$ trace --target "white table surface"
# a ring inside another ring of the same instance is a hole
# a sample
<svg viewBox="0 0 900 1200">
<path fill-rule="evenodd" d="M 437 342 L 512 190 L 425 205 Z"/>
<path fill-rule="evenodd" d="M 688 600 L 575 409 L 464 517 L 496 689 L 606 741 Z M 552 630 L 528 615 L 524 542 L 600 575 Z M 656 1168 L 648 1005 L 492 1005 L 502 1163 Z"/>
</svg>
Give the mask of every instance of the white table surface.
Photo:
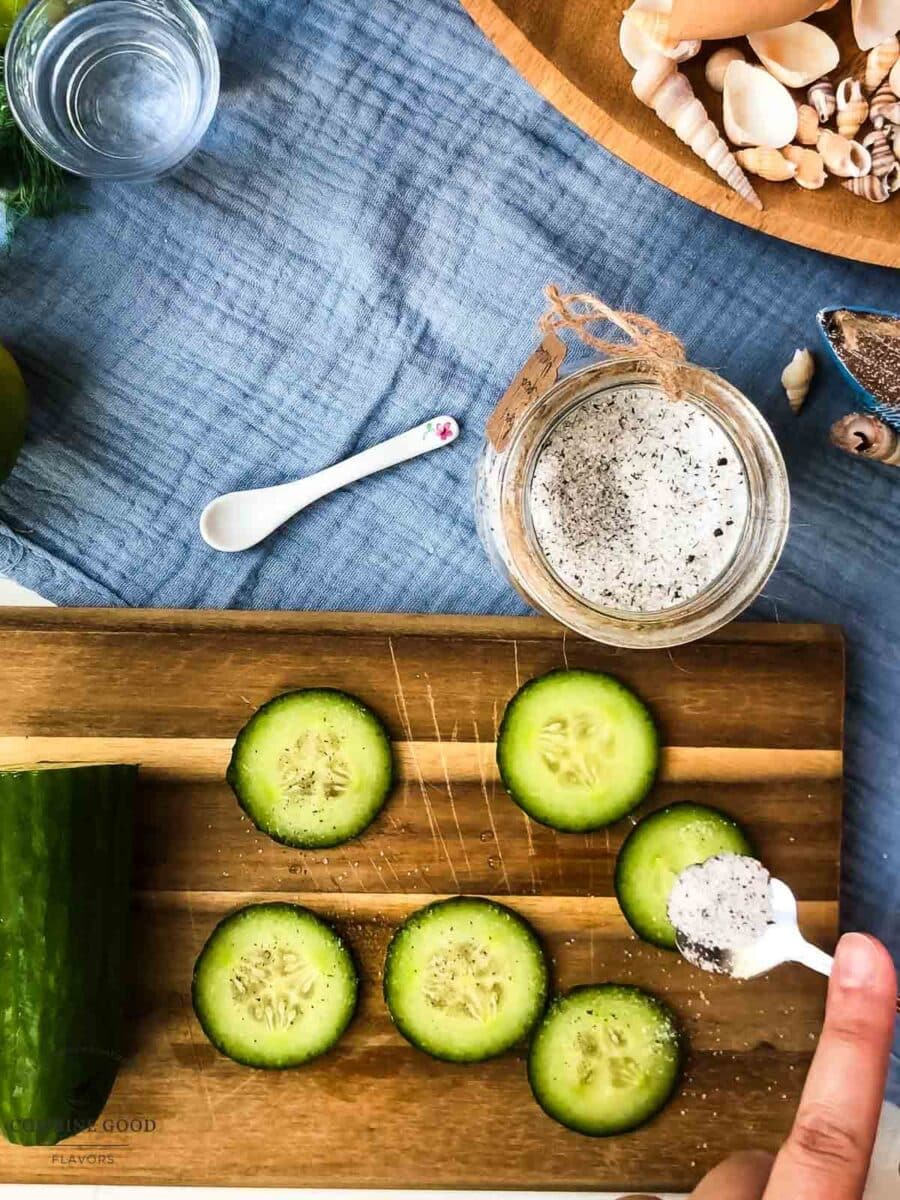
<svg viewBox="0 0 900 1200">
<path fill-rule="evenodd" d="M 63 1185 L 30 1185 L 0 1184 L 0 1200 L 36 1200 L 178 1200 L 220 1200 L 223 1188 L 187 1188 Z M 865 1200 L 897 1200 L 900 1183 L 900 1108 L 885 1105 L 880 1134 Z M 490 1193 L 392 1191 L 394 1192 L 308 1189 L 248 1189 L 226 1189 L 241 1200 L 274 1200 L 302 1191 L 304 1200 L 375 1200 L 382 1197 L 388 1200 L 460 1200 L 464 1196 L 487 1197 Z M 51 602 L 9 580 L 0 578 L 0 605 L 23 605 L 46 606 Z M 548 1193 L 502 1193 L 504 1200 L 543 1200 Z M 590 1193 L 591 1200 L 617 1200 L 618 1194 Z M 678 1197 L 662 1197 L 661 1200 L 678 1200 Z M 565 1193 L 573 1198 L 578 1193 Z"/>
</svg>

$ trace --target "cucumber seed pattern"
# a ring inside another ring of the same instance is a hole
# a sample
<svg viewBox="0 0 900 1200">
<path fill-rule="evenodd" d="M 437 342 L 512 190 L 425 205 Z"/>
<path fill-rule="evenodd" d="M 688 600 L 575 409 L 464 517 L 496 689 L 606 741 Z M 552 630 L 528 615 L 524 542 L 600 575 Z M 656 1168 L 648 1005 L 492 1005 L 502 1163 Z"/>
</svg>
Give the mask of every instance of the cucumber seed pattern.
<svg viewBox="0 0 900 1200">
<path fill-rule="evenodd" d="M 642 1075 L 641 1069 L 636 1059 L 627 1053 L 627 1040 L 620 1030 L 604 1025 L 594 1029 L 577 1031 L 575 1045 L 578 1055 L 578 1081 L 583 1087 L 598 1081 L 614 1089 L 631 1088 L 640 1082 Z"/>
<path fill-rule="evenodd" d="M 315 805 L 340 798 L 347 790 L 351 782 L 351 769 L 343 750 L 342 740 L 336 734 L 326 731 L 306 730 L 295 743 L 284 750 L 278 758 L 278 767 L 284 794 L 293 802 L 305 802 Z"/>
<path fill-rule="evenodd" d="M 459 941 L 434 953 L 428 961 L 423 991 L 427 1002 L 437 1008 L 467 1015 L 475 1021 L 486 1022 L 496 1016 L 502 995 L 502 976 L 494 959 L 485 947 L 472 941 Z"/>
<path fill-rule="evenodd" d="M 571 786 L 594 786 L 601 780 L 607 757 L 613 753 L 615 746 L 615 736 L 612 728 L 602 724 L 588 713 L 576 713 L 571 716 L 555 718 L 543 726 L 538 735 L 538 743 L 543 764 L 564 783 Z"/>
<path fill-rule="evenodd" d="M 241 958 L 230 977 L 231 995 L 236 1005 L 244 1009 L 253 1020 L 264 1024 L 269 1031 L 286 1029 L 302 1014 L 304 1002 L 310 1000 L 318 980 L 318 973 L 295 952 L 276 943 L 270 946 L 261 946 Z"/>
</svg>

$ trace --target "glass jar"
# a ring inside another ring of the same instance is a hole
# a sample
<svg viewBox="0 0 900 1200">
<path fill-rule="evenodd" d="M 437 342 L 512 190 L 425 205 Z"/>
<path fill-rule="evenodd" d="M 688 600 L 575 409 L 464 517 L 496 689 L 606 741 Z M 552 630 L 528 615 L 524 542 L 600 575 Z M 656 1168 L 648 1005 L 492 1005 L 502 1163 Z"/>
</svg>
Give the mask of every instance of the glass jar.
<svg viewBox="0 0 900 1200">
<path fill-rule="evenodd" d="M 732 620 L 759 595 L 780 557 L 789 527 L 789 488 L 783 459 L 770 429 L 754 405 L 741 393 L 713 372 L 688 364 L 662 364 L 659 359 L 635 358 L 597 362 L 566 376 L 523 408 L 499 449 L 487 439 L 477 466 L 475 504 L 478 533 L 495 568 L 510 581 L 526 602 L 588 638 L 612 645 L 637 648 L 671 647 L 705 636 Z M 604 608 L 573 591 L 552 568 L 537 539 L 530 509 L 531 482 L 537 460 L 558 422 L 582 404 L 618 389 L 640 387 L 665 392 L 670 369 L 678 371 L 685 400 L 694 404 L 720 427 L 743 465 L 747 492 L 747 518 L 733 554 L 719 574 L 696 594 L 676 605 L 652 612 Z"/>
</svg>

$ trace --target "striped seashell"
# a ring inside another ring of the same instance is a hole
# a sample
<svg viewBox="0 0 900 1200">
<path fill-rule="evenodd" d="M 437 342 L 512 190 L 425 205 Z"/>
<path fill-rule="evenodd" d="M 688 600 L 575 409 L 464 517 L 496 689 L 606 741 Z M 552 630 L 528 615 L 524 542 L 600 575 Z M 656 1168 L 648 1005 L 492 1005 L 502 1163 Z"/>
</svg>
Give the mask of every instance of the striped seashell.
<svg viewBox="0 0 900 1200">
<path fill-rule="evenodd" d="M 796 139 L 801 145 L 814 146 L 817 141 L 820 130 L 819 117 L 815 109 L 810 104 L 799 104 L 797 108 L 798 114 L 798 126 Z"/>
<path fill-rule="evenodd" d="M 870 174 L 863 177 L 846 179 L 841 181 L 841 186 L 845 189 L 874 203 L 883 203 L 888 199 L 891 193 L 885 178 Z"/>
<path fill-rule="evenodd" d="M 807 99 L 810 105 L 816 110 L 820 123 L 825 123 L 830 120 L 836 110 L 836 95 L 834 86 L 830 78 L 825 77 L 811 84 L 807 91 Z"/>
<path fill-rule="evenodd" d="M 865 90 L 869 93 L 873 93 L 886 78 L 896 62 L 900 59 L 900 42 L 897 37 L 893 36 L 882 42 L 869 51 L 866 60 L 864 79 Z"/>
<path fill-rule="evenodd" d="M 869 131 L 863 139 L 862 145 L 869 150 L 871 158 L 871 173 L 877 176 L 886 176 L 897 164 L 897 160 L 886 130 L 882 127 Z"/>
<path fill-rule="evenodd" d="M 837 129 L 842 136 L 852 139 L 864 123 L 869 115 L 869 104 L 863 95 L 860 81 L 849 76 L 841 82 L 836 90 L 837 112 Z"/>
<path fill-rule="evenodd" d="M 875 128 L 882 128 L 885 124 L 894 125 L 900 125 L 900 101 L 888 84 L 882 83 L 871 98 L 869 106 L 869 116 Z"/>
</svg>

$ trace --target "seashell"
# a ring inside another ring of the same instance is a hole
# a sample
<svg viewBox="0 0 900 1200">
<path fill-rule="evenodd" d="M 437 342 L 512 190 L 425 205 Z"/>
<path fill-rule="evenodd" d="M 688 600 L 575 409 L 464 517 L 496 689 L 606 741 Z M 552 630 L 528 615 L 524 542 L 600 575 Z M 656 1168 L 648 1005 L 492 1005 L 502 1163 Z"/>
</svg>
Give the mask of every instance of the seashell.
<svg viewBox="0 0 900 1200">
<path fill-rule="evenodd" d="M 841 181 L 841 186 L 847 190 L 874 203 L 881 203 L 887 200 L 891 193 L 885 178 L 870 174 L 863 177 L 846 179 Z"/>
<path fill-rule="evenodd" d="M 781 151 L 787 159 L 796 165 L 794 180 L 798 185 L 808 190 L 816 190 L 824 186 L 826 179 L 826 174 L 822 158 L 817 150 L 799 146 L 789 145 Z"/>
<path fill-rule="evenodd" d="M 796 105 L 786 88 L 763 68 L 734 60 L 728 67 L 725 74 L 723 101 L 723 117 L 726 133 L 733 144 L 740 146 L 764 146 L 779 148 L 792 141 L 797 131 L 798 117 Z"/>
<path fill-rule="evenodd" d="M 781 373 L 781 382 L 787 396 L 790 407 L 795 414 L 799 412 L 808 394 L 815 369 L 815 364 L 813 356 L 807 348 L 797 348 L 790 362 Z"/>
<path fill-rule="evenodd" d="M 900 436 L 895 429 L 879 418 L 868 413 L 851 413 L 835 422 L 831 427 L 830 438 L 833 445 L 855 456 L 890 465 L 900 465 Z"/>
<path fill-rule="evenodd" d="M 877 129 L 886 125 L 900 125 L 900 101 L 888 84 L 883 83 L 871 98 L 869 106 L 869 115 L 873 125 Z"/>
<path fill-rule="evenodd" d="M 888 85 L 891 91 L 896 95 L 900 96 L 900 58 L 892 68 L 888 77 Z"/>
<path fill-rule="evenodd" d="M 827 123 L 836 111 L 836 96 L 834 86 L 831 80 L 827 78 L 822 78 L 813 83 L 807 90 L 807 98 L 811 106 L 815 108 L 821 123 Z"/>
<path fill-rule="evenodd" d="M 732 61 L 745 61 L 745 56 L 739 48 L 732 46 L 725 46 L 714 52 L 707 61 L 705 68 L 705 76 L 708 84 L 716 93 L 722 93 L 724 86 L 724 79 L 727 68 Z"/>
<path fill-rule="evenodd" d="M 664 123 L 674 130 L 678 137 L 748 203 L 761 210 L 762 205 L 755 191 L 714 124 L 710 119 L 704 106 L 694 93 L 690 83 L 673 62 L 660 54 L 646 60 L 637 71 L 632 82 L 632 89 L 639 100 L 653 109 Z"/>
<path fill-rule="evenodd" d="M 845 178 L 866 176 L 872 168 L 872 157 L 865 145 L 847 138 L 830 130 L 826 129 L 821 131 L 816 146 L 829 174 Z"/>
<path fill-rule="evenodd" d="M 899 127 L 893 131 L 891 146 L 895 157 L 900 161 L 900 127 Z"/>
<path fill-rule="evenodd" d="M 837 128 L 840 135 L 852 139 L 869 116 L 869 105 L 862 93 L 861 83 L 856 78 L 848 77 L 841 82 L 836 90 L 837 112 Z"/>
<path fill-rule="evenodd" d="M 798 125 L 796 139 L 800 144 L 814 146 L 817 141 L 820 129 L 818 113 L 810 104 L 801 104 L 797 106 L 798 116 Z"/>
<path fill-rule="evenodd" d="M 871 130 L 863 139 L 863 146 L 869 150 L 871 162 L 871 173 L 877 176 L 886 176 L 897 164 L 897 160 L 886 130 L 882 128 Z"/>
<path fill-rule="evenodd" d="M 701 48 L 700 40 L 683 40 L 670 35 L 671 0 L 635 0 L 623 16 L 620 32 L 620 47 L 624 56 L 633 68 L 637 69 L 650 51 L 655 51 L 677 62 L 685 61 L 695 56 Z"/>
<path fill-rule="evenodd" d="M 896 33 L 900 27 L 900 0 L 852 0 L 851 6 L 853 30 L 857 44 L 861 50 L 869 51 Z"/>
<path fill-rule="evenodd" d="M 895 34 L 879 44 L 869 51 L 867 56 L 864 77 L 865 90 L 870 94 L 875 91 L 888 75 L 900 58 L 900 42 Z"/>
<path fill-rule="evenodd" d="M 887 187 L 889 194 L 893 194 L 900 191 L 900 161 L 896 161 L 882 177 Z"/>
<path fill-rule="evenodd" d="M 768 71 L 779 81 L 789 87 L 798 88 L 806 86 L 835 69 L 840 61 L 838 46 L 828 34 L 817 26 L 801 21 L 748 35 L 750 45 Z"/>
<path fill-rule="evenodd" d="M 768 147 L 752 147 L 735 152 L 735 157 L 739 164 L 748 172 L 770 181 L 779 182 L 793 178 L 797 169 L 796 164 L 786 159 L 780 150 Z"/>
</svg>

